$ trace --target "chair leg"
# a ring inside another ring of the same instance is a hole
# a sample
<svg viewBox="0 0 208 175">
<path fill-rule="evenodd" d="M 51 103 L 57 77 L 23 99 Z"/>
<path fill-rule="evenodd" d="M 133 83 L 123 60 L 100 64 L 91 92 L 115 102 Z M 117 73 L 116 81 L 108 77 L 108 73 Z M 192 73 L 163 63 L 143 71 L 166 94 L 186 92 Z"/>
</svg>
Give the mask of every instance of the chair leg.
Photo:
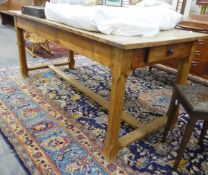
<svg viewBox="0 0 208 175">
<path fill-rule="evenodd" d="M 48 53 L 52 55 L 53 54 L 51 50 L 49 41 L 48 40 L 46 41 L 47 51 L 50 52 Z"/>
<path fill-rule="evenodd" d="M 132 74 L 134 77 L 135 75 L 136 69 L 133 69 Z"/>
<path fill-rule="evenodd" d="M 168 119 L 165 127 L 164 132 L 162 139 L 162 142 L 165 142 L 166 140 L 166 138 L 173 122 L 173 121 L 177 120 L 175 118 L 176 116 L 174 111 L 177 109 L 177 105 L 175 104 L 177 99 L 177 97 L 174 97 L 176 98 L 172 100 L 170 106 L 169 110 L 166 115 L 167 115 Z"/>
<path fill-rule="evenodd" d="M 153 67 L 151 66 L 149 66 L 149 71 L 151 72 Z"/>
<path fill-rule="evenodd" d="M 200 145 L 203 145 L 203 139 L 205 135 L 207 130 L 208 130 L 208 121 L 204 121 L 202 130 L 200 135 L 199 142 Z"/>
<path fill-rule="evenodd" d="M 35 58 L 36 56 L 35 51 L 35 47 L 36 45 L 32 43 L 31 50 L 30 49 L 26 47 L 26 51 L 33 57 Z"/>
<path fill-rule="evenodd" d="M 68 56 L 69 64 L 69 68 L 72 69 L 73 69 L 75 64 L 74 53 L 72 50 L 69 50 L 69 58 Z"/>
<path fill-rule="evenodd" d="M 186 127 L 185 132 L 184 132 L 182 140 L 177 154 L 177 157 L 176 157 L 173 169 L 175 170 L 177 169 L 180 162 L 180 160 L 183 154 L 189 140 L 192 134 L 192 132 L 195 126 L 196 120 L 195 118 L 190 116 L 189 120 Z"/>
</svg>

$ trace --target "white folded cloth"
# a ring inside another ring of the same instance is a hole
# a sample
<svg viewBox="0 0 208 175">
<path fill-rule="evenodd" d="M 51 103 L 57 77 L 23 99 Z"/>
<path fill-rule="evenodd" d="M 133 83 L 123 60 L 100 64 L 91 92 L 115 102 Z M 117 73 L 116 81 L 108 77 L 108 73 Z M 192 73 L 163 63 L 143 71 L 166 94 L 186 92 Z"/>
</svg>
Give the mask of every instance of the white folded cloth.
<svg viewBox="0 0 208 175">
<path fill-rule="evenodd" d="M 73 27 L 87 30 L 92 31 L 98 31 L 102 33 L 110 35 L 131 36 L 141 36 L 148 37 L 153 36 L 157 34 L 162 30 L 169 30 L 174 28 L 177 23 L 183 19 L 182 15 L 172 10 L 170 5 L 164 2 L 155 0 L 146 0 L 134 6 L 123 7 L 101 6 L 84 6 L 78 5 L 58 4 L 54 4 L 47 2 L 45 8 L 46 19 L 50 20 L 63 23 Z"/>
</svg>

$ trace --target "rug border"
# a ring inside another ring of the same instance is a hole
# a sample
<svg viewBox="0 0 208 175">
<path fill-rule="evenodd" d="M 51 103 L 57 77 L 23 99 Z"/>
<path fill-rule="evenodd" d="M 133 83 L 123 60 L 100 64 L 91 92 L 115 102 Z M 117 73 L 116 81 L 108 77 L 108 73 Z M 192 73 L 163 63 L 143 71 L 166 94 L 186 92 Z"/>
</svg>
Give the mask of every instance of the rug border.
<svg viewBox="0 0 208 175">
<path fill-rule="evenodd" d="M 32 91 L 36 93 L 37 95 L 41 97 L 41 99 L 47 103 L 56 110 L 62 115 L 66 117 L 71 115 L 71 113 L 69 112 L 63 111 L 65 110 L 61 108 L 58 103 L 51 100 L 36 87 L 28 82 L 28 81 L 26 80 L 30 78 L 24 78 L 20 76 L 19 78 L 23 81 L 23 83 L 27 85 L 27 89 L 28 88 Z M 89 140 L 93 145 L 96 138 L 96 137 L 94 134 L 89 131 L 77 121 L 75 119 L 71 118 L 67 118 L 73 125 L 77 125 L 76 126 Z M 117 164 L 124 172 L 132 174 L 132 173 L 137 174 L 139 173 L 137 172 L 136 172 L 129 167 L 128 166 L 124 161 L 124 160 L 119 157 L 113 162 L 113 163 Z M 102 148 L 103 144 L 102 142 L 98 140 L 97 143 L 100 143 L 97 145 L 100 152 L 102 153 Z M 45 69 L 45 72 L 50 71 L 52 71 L 49 69 Z M 88 152 L 87 149 L 86 151 Z M 84 149 L 86 149 L 85 147 Z M 126 168 L 123 168 L 124 167 Z"/>
<path fill-rule="evenodd" d="M 18 151 L 14 148 L 16 147 L 14 146 L 6 135 L 6 134 L 2 129 L 0 126 L 0 135 L 3 139 L 9 148 L 10 149 L 13 151 L 13 154 L 15 158 L 21 166 L 26 173 L 26 175 L 32 175 L 32 174 L 29 169 L 24 163 L 23 160 L 22 160 L 17 152 Z"/>
</svg>

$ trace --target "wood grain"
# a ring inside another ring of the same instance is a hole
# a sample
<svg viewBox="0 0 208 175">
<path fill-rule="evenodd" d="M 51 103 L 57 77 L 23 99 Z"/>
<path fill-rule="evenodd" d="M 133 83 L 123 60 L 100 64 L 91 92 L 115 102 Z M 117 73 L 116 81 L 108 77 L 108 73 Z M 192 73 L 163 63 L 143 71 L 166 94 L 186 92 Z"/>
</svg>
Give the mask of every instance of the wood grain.
<svg viewBox="0 0 208 175">
<path fill-rule="evenodd" d="M 28 74 L 28 69 L 26 57 L 25 46 L 24 33 L 23 29 L 16 27 L 17 41 L 19 53 L 20 69 L 20 73 L 21 71 L 22 76 L 26 76 L 27 78 Z M 16 20 L 15 21 L 16 23 Z"/>
<path fill-rule="evenodd" d="M 135 49 L 147 47 L 160 46 L 170 44 L 174 44 L 182 42 L 188 42 L 207 37 L 208 39 L 208 35 L 200 33 L 193 32 L 180 30 L 176 29 L 167 31 L 163 31 L 161 32 L 157 35 L 153 37 L 127 37 L 111 35 L 107 35 L 99 33 L 94 32 L 90 32 L 88 31 L 75 28 L 59 23 L 53 22 L 45 19 L 41 19 L 21 14 L 21 12 L 15 11 L 11 11 L 9 12 L 15 16 L 19 16 L 19 17 L 32 20 L 32 22 L 37 22 L 40 24 L 44 24 L 48 26 L 52 26 L 57 28 L 55 29 L 61 29 L 62 31 L 66 31 L 77 35 L 80 36 L 88 38 L 98 42 L 117 47 L 124 49 Z"/>
<path fill-rule="evenodd" d="M 112 73 L 112 82 L 111 89 L 110 106 L 107 133 L 103 150 L 104 155 L 110 160 L 116 159 L 115 158 L 118 152 L 121 147 L 119 141 L 119 136 L 121 121 L 121 117 L 123 109 L 124 97 L 126 80 L 131 69 L 131 62 L 128 61 L 130 60 L 132 55 L 127 56 L 126 54 L 124 58 L 124 51 L 118 48 L 114 48 L 113 51 L 112 57 L 113 65 L 111 69 Z"/>
<path fill-rule="evenodd" d="M 33 0 L 8 0 L 6 3 L 0 4 L 0 10 L 20 10 L 23 5 L 31 5 L 33 4 Z"/>
<path fill-rule="evenodd" d="M 154 121 L 148 122 L 150 123 L 143 124 L 135 130 L 119 138 L 119 142 L 121 147 L 125 147 L 131 144 L 137 140 L 141 139 L 156 131 L 165 125 L 167 121 L 167 116 L 163 116 L 153 120 Z"/>
<path fill-rule="evenodd" d="M 190 69 L 192 61 L 195 55 L 196 45 L 197 47 L 197 41 L 195 41 L 192 46 L 189 57 L 187 59 L 183 59 L 179 61 L 178 70 L 176 77 L 176 84 L 180 84 L 182 85 L 187 83 L 188 76 Z M 172 109 L 172 108 L 175 104 L 175 100 L 173 99 L 176 99 L 176 92 L 174 89 L 173 91 L 170 104 L 169 105 L 168 112 L 167 110 L 167 115 L 168 117 L 173 110 Z M 179 114 L 179 103 L 176 108 L 176 110 L 174 110 L 174 116 L 178 116 Z M 173 117 L 175 118 L 175 121 L 173 121 L 174 125 L 176 122 L 177 117 Z"/>
<path fill-rule="evenodd" d="M 39 69 L 48 68 L 52 63 L 55 67 L 56 66 L 68 65 L 69 64 L 68 60 L 64 60 L 59 62 L 55 63 L 57 62 L 51 63 L 47 62 L 45 63 L 37 64 L 37 63 L 33 65 L 29 65 L 28 68 L 28 70 L 35 70 Z"/>
<path fill-rule="evenodd" d="M 159 46 L 150 48 L 148 53 L 147 62 L 150 63 L 155 63 L 163 61 L 165 61 L 176 58 L 184 58 L 188 57 L 191 49 L 192 43 L 184 43 L 180 44 L 175 44 L 163 46 Z"/>
<path fill-rule="evenodd" d="M 103 107 L 108 110 L 110 109 L 109 102 L 110 101 L 108 101 L 96 93 L 85 86 L 83 85 L 72 76 L 65 73 L 60 69 L 59 69 L 54 65 L 59 65 L 64 63 L 59 63 L 51 65 L 47 63 L 44 65 L 41 66 L 47 66 L 57 74 L 63 78 L 65 80 L 71 85 L 75 87 L 78 90 L 94 100 L 96 102 Z M 128 113 L 123 111 L 122 114 L 122 120 L 134 128 L 139 128 L 137 127 L 141 126 L 141 122 L 139 122 L 136 118 L 132 116 Z M 40 66 L 37 67 L 40 68 Z M 37 68 L 36 66 L 35 68 Z"/>
<path fill-rule="evenodd" d="M 68 62 L 70 70 L 71 69 L 73 69 L 75 64 L 74 53 L 72 50 L 69 50 L 69 58 Z"/>
</svg>

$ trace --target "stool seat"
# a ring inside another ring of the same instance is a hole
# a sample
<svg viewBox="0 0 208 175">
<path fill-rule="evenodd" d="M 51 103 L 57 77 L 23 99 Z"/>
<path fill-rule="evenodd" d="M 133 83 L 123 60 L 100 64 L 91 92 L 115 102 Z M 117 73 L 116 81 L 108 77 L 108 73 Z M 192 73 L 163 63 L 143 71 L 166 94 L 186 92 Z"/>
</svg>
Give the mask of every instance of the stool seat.
<svg viewBox="0 0 208 175">
<path fill-rule="evenodd" d="M 178 94 L 186 103 L 189 111 L 192 112 L 201 112 L 208 113 L 208 87 L 196 87 L 189 85 L 176 85 L 176 87 Z"/>
<path fill-rule="evenodd" d="M 185 109 L 189 115 L 189 119 L 188 119 L 186 127 L 177 155 L 174 165 L 174 169 L 176 170 L 179 164 L 181 158 L 188 142 L 191 136 L 193 130 L 198 119 L 199 120 L 204 120 L 204 123 L 201 132 L 199 140 L 200 145 L 203 145 L 203 139 L 206 134 L 206 132 L 208 129 L 208 87 L 196 87 L 189 85 L 176 85 L 174 89 L 173 94 L 175 94 L 171 100 L 170 106 L 168 111 L 167 114 L 168 119 L 167 122 L 164 132 L 162 141 L 164 142 L 166 139 L 168 132 L 173 125 L 177 118 L 176 112 L 177 108 L 177 107 L 180 103 Z"/>
</svg>

